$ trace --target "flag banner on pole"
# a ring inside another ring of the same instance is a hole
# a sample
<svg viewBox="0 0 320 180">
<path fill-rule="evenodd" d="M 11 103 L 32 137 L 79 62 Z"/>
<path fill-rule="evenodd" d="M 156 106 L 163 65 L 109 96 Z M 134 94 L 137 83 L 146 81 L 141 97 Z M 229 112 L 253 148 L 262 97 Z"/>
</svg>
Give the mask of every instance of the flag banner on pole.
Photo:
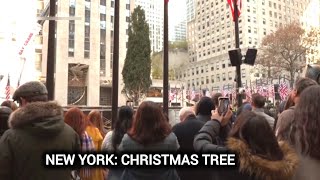
<svg viewBox="0 0 320 180">
<path fill-rule="evenodd" d="M 269 97 L 274 98 L 274 85 L 270 84 L 272 85 L 269 85 L 268 89 L 270 90 L 268 90 L 269 96 Z"/>
<path fill-rule="evenodd" d="M 39 33 L 42 28 L 42 26 L 38 24 L 36 24 L 26 38 L 24 42 L 22 42 L 22 44 L 18 51 L 18 53 L 21 57 L 22 56 L 25 49 L 28 45 L 30 41 L 32 41 L 35 35 Z"/>
<path fill-rule="evenodd" d="M 234 1 L 237 1 L 238 17 L 240 17 L 242 6 L 242 0 L 227 0 L 230 7 L 232 13 L 233 21 L 235 21 L 234 8 Z"/>
<path fill-rule="evenodd" d="M 287 98 L 288 92 L 288 88 L 287 84 L 286 84 L 282 82 L 281 84 L 280 82 L 279 89 L 279 93 L 282 100 L 285 100 L 286 96 Z"/>
<path fill-rule="evenodd" d="M 8 78 L 6 88 L 5 90 L 6 100 L 9 100 L 10 98 L 10 77 L 8 74 Z"/>
</svg>

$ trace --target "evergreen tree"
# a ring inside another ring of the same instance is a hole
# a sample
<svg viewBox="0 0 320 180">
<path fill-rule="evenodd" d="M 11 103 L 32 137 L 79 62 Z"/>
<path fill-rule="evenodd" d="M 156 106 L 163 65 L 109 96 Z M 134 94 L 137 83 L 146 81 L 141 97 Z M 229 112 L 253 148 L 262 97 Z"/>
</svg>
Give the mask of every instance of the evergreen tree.
<svg viewBox="0 0 320 180">
<path fill-rule="evenodd" d="M 144 96 L 152 83 L 150 76 L 151 70 L 151 52 L 149 34 L 149 26 L 146 21 L 145 17 L 145 13 L 141 6 L 137 6 L 134 10 L 131 16 L 128 35 L 128 47 L 125 60 L 124 65 L 122 72 L 124 84 L 124 88 L 122 91 L 125 95 L 137 105 Z"/>
</svg>

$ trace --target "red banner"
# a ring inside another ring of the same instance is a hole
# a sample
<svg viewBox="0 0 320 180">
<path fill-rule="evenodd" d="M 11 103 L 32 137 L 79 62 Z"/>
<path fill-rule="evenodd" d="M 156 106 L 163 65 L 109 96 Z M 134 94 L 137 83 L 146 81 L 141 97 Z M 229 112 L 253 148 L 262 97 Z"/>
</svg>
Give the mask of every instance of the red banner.
<svg viewBox="0 0 320 180">
<path fill-rule="evenodd" d="M 240 17 L 242 6 L 242 0 L 227 0 L 230 7 L 232 13 L 233 21 L 235 21 L 234 8 L 234 1 L 237 1 L 237 7 L 238 13 L 238 17 Z"/>
</svg>

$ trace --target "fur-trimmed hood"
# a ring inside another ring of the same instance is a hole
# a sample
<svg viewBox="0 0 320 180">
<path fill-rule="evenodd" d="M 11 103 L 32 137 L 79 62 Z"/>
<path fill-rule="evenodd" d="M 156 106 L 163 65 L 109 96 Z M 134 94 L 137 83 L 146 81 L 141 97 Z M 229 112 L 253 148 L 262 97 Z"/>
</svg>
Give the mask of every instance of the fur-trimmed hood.
<svg viewBox="0 0 320 180">
<path fill-rule="evenodd" d="M 63 114 L 63 109 L 58 103 L 54 101 L 48 102 L 36 102 L 30 103 L 23 107 L 19 108 L 10 115 L 9 120 L 9 127 L 13 129 L 17 129 L 21 128 L 29 130 L 38 133 L 36 134 L 43 133 L 46 135 L 54 134 L 61 131 L 64 127 Z"/>
<path fill-rule="evenodd" d="M 244 142 L 238 139 L 233 138 L 229 138 L 227 142 L 227 147 L 232 151 L 238 154 L 239 162 L 239 171 L 255 177 L 260 180 L 290 180 L 294 174 L 297 168 L 298 164 L 298 157 L 294 150 L 285 142 L 279 142 L 280 147 L 283 152 L 284 156 L 283 160 L 278 161 L 274 161 L 268 160 L 256 155 L 251 154 L 248 145 Z"/>
</svg>

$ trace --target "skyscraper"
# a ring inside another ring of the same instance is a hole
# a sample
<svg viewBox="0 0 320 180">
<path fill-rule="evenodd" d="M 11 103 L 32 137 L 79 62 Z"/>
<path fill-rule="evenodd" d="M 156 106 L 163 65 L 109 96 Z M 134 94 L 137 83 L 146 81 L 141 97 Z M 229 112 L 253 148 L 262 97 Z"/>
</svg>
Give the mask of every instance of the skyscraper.
<svg viewBox="0 0 320 180">
<path fill-rule="evenodd" d="M 235 85 L 234 79 L 235 77 L 235 67 L 231 66 L 228 54 L 228 50 L 235 48 L 234 22 L 232 20 L 232 15 L 227 1 L 223 0 L 194 0 L 195 19 L 188 21 L 188 43 L 189 55 L 191 64 L 184 69 L 180 70 L 179 74 L 180 79 L 186 81 L 188 87 L 202 88 L 206 87 L 210 89 L 222 89 L 228 86 Z M 300 1 L 294 0 L 243 0 L 242 5 L 241 14 L 239 20 L 240 46 L 243 55 L 248 48 L 259 48 L 263 37 L 268 34 L 275 31 L 278 27 L 284 24 L 299 20 L 310 0 L 304 0 Z M 254 68 L 247 65 L 241 65 L 242 79 L 242 83 L 247 85 L 255 78 L 252 76 Z"/>
</svg>

